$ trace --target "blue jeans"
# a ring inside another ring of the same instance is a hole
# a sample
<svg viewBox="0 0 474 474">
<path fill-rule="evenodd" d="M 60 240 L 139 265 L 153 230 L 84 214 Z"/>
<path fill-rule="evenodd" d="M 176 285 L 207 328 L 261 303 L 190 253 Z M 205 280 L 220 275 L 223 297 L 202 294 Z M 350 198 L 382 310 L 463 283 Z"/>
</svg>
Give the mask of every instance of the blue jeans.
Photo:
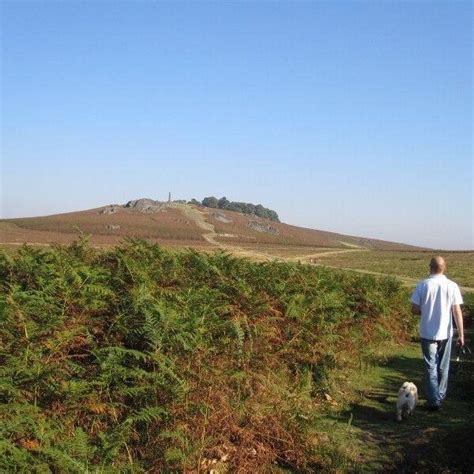
<svg viewBox="0 0 474 474">
<path fill-rule="evenodd" d="M 432 406 L 440 406 L 446 395 L 451 351 L 451 345 L 452 337 L 444 340 L 436 341 L 425 339 L 421 339 L 421 344 L 425 368 L 425 374 L 426 392 L 428 403 Z"/>
</svg>

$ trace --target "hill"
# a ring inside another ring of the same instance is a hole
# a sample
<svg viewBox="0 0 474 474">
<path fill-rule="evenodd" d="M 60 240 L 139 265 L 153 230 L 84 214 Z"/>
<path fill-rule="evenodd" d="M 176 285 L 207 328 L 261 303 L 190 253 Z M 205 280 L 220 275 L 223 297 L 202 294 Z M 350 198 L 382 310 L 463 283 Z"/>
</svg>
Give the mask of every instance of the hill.
<svg viewBox="0 0 474 474">
<path fill-rule="evenodd" d="M 21 218 L 0 220 L 0 243 L 10 245 L 26 243 L 45 245 L 52 242 L 71 243 L 80 232 L 90 235 L 92 244 L 99 246 L 111 246 L 128 237 L 140 238 L 170 246 L 202 248 L 219 247 L 230 250 L 245 248 L 252 250 L 257 249 L 264 250 L 273 246 L 332 248 L 347 249 L 414 250 L 414 246 L 362 237 L 350 236 L 337 233 L 299 227 L 256 216 L 224 209 L 209 208 L 180 201 L 167 203 L 146 199 L 138 199 L 123 205 L 110 205 L 94 209 L 40 217 Z"/>
</svg>

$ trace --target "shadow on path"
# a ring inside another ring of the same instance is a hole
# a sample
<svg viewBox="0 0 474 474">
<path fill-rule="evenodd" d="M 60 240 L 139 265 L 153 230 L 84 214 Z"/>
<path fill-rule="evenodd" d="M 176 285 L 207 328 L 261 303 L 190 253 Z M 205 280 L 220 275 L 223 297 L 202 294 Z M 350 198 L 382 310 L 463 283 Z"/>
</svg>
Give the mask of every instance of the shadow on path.
<svg viewBox="0 0 474 474">
<path fill-rule="evenodd" d="M 361 390 L 361 402 L 353 405 L 343 416 L 347 418 L 352 413 L 352 425 L 360 430 L 363 442 L 375 448 L 363 453 L 360 471 L 378 471 L 403 473 L 414 472 L 474 472 L 474 373 L 473 360 L 465 361 L 460 365 L 452 361 L 447 399 L 440 412 L 428 412 L 425 407 L 423 384 L 423 368 L 420 349 L 417 343 L 403 348 L 381 366 L 375 369 L 372 387 L 365 391 Z M 395 406 L 399 387 L 406 380 L 414 382 L 419 389 L 420 399 L 415 413 L 400 423 L 395 421 Z M 452 355 L 456 354 L 455 347 Z"/>
</svg>

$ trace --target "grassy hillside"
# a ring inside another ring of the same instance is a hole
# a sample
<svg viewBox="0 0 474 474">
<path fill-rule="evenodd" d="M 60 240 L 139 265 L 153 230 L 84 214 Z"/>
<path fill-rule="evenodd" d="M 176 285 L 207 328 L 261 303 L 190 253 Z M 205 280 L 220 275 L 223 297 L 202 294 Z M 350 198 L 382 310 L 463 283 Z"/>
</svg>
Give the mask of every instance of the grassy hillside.
<svg viewBox="0 0 474 474">
<path fill-rule="evenodd" d="M 0 254 L 0 470 L 74 472 L 97 469 L 116 472 L 206 470 L 254 472 L 289 470 L 303 472 L 352 466 L 357 461 L 348 444 L 335 443 L 331 427 L 320 420 L 323 412 L 337 410 L 349 387 L 347 374 L 370 361 L 381 346 L 408 336 L 413 324 L 407 310 L 407 294 L 394 279 L 381 279 L 291 263 L 256 263 L 219 253 L 173 252 L 142 241 L 132 241 L 105 252 L 97 252 L 84 243 L 40 250 L 25 247 L 13 255 Z"/>
<path fill-rule="evenodd" d="M 358 252 L 337 253 L 322 255 L 319 259 L 316 254 L 313 258 L 314 263 L 343 268 L 350 268 L 384 273 L 396 276 L 412 278 L 418 280 L 426 277 L 429 272 L 428 266 L 431 258 L 436 255 L 443 255 L 447 263 L 447 276 L 456 281 L 459 285 L 474 288 L 474 252 L 445 252 L 441 251 L 421 252 L 402 252 L 374 251 L 368 252 L 362 251 Z"/>
<path fill-rule="evenodd" d="M 396 250 L 407 249 L 417 249 L 417 247 L 403 244 L 362 237 L 352 236 L 321 230 L 306 228 L 268 220 L 220 209 L 216 210 L 210 209 L 208 213 L 208 221 L 214 226 L 217 233 L 221 235 L 221 242 L 236 242 L 248 245 L 253 244 L 257 246 L 271 244 L 320 247 L 353 248 Z"/>
<path fill-rule="evenodd" d="M 416 249 L 407 245 L 304 228 L 281 223 L 253 215 L 249 215 L 223 209 L 216 209 L 174 202 L 169 204 L 165 203 L 150 208 L 114 205 L 83 211 L 39 217 L 0 220 L 0 244 L 7 245 L 26 243 L 45 245 L 54 242 L 71 244 L 79 232 L 90 235 L 92 244 L 98 246 L 115 245 L 125 237 L 143 238 L 153 242 L 174 246 L 200 248 L 225 246 L 228 251 L 230 246 L 238 248 L 242 245 L 249 246 L 257 251 L 268 244 L 290 246 L 352 248 L 383 249 L 387 250 Z M 138 200 L 133 203 L 151 200 Z"/>
</svg>

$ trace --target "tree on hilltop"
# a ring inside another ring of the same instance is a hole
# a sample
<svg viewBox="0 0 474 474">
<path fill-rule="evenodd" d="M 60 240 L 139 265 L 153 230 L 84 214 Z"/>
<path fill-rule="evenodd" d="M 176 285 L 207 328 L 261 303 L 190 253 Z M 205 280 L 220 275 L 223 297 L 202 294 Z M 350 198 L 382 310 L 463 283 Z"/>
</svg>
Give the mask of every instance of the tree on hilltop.
<svg viewBox="0 0 474 474">
<path fill-rule="evenodd" d="M 230 203 L 230 202 L 226 197 L 222 197 L 222 198 L 218 200 L 218 207 L 221 209 L 227 209 L 227 207 Z"/>
<path fill-rule="evenodd" d="M 202 201 L 202 205 L 209 208 L 230 210 L 248 215 L 252 215 L 272 220 L 280 223 L 278 215 L 274 210 L 266 208 L 260 204 L 256 205 L 251 203 L 229 201 L 225 196 L 219 199 L 213 196 L 209 197 L 205 197 Z"/>
<path fill-rule="evenodd" d="M 206 207 L 213 208 L 218 208 L 218 201 L 216 197 L 212 196 L 210 197 L 205 197 L 202 202 L 202 205 Z"/>
</svg>

